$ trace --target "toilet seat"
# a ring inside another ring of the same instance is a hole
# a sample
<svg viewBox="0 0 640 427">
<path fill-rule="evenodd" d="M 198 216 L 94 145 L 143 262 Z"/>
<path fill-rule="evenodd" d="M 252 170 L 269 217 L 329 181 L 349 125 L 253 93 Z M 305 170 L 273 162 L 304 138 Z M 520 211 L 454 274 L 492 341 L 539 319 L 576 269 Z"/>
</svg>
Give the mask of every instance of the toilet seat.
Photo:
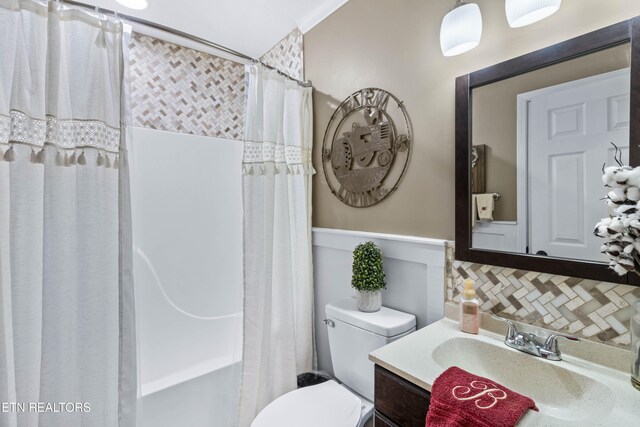
<svg viewBox="0 0 640 427">
<path fill-rule="evenodd" d="M 302 426 L 309 427 L 354 427 L 358 426 L 363 405 L 359 398 L 334 380 L 331 380 L 318 385 L 306 387 L 292 391 L 280 397 L 272 402 L 260 412 L 250 427 L 298 427 Z"/>
</svg>

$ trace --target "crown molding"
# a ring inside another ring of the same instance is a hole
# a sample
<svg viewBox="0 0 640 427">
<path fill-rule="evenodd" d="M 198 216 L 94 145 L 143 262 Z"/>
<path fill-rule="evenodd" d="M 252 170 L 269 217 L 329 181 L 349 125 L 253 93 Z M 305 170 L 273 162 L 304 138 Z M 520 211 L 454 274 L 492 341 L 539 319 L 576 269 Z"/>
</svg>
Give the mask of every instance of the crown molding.
<svg viewBox="0 0 640 427">
<path fill-rule="evenodd" d="M 296 21 L 296 24 L 303 34 L 307 33 L 310 30 L 346 3 L 349 0 L 331 0 L 325 2 L 308 14 Z"/>
</svg>

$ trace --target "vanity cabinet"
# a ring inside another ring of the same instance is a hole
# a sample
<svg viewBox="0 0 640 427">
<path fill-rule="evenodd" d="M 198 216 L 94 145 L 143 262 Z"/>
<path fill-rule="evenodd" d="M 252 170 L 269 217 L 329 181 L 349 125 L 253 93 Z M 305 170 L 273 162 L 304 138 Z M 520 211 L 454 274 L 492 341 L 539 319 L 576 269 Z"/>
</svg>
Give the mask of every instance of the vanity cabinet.
<svg viewBox="0 0 640 427">
<path fill-rule="evenodd" d="M 374 399 L 375 409 L 374 418 L 376 427 L 424 427 L 430 400 L 430 393 L 418 386 L 375 364 L 375 394 Z"/>
</svg>

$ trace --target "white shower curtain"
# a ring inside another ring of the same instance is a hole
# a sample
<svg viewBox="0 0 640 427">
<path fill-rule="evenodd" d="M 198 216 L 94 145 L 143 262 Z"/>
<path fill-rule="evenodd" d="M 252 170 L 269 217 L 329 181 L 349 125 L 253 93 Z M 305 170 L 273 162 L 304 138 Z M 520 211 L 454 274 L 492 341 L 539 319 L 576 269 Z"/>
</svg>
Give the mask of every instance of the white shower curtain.
<svg viewBox="0 0 640 427">
<path fill-rule="evenodd" d="M 297 374 L 310 370 L 313 363 L 312 315 L 313 309 L 311 246 L 311 189 L 312 109 L 311 88 L 305 88 L 259 65 L 247 66 L 248 86 L 244 136 L 243 180 L 244 220 L 244 333 L 242 382 L 239 421 L 240 427 L 248 427 L 259 411 L 275 398 L 297 387 Z"/>
<path fill-rule="evenodd" d="M 106 427 L 135 425 L 136 384 L 129 200 L 124 126 L 126 65 L 123 52 L 123 31 L 121 22 L 66 8 L 52 2 L 48 5 L 32 0 L 0 0 L 0 401 L 14 405 L 0 415 L 2 427 Z"/>
</svg>

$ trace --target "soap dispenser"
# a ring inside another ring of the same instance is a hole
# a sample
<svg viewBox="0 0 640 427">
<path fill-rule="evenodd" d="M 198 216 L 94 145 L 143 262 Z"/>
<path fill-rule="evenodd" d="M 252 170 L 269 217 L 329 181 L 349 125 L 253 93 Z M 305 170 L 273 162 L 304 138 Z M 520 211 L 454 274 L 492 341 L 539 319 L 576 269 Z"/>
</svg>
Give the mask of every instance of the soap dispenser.
<svg viewBox="0 0 640 427">
<path fill-rule="evenodd" d="M 477 334 L 479 329 L 479 303 L 476 297 L 476 293 L 474 287 L 474 282 L 470 279 L 466 279 L 464 283 L 464 289 L 461 294 L 459 305 L 459 318 L 460 330 L 467 333 Z"/>
</svg>

